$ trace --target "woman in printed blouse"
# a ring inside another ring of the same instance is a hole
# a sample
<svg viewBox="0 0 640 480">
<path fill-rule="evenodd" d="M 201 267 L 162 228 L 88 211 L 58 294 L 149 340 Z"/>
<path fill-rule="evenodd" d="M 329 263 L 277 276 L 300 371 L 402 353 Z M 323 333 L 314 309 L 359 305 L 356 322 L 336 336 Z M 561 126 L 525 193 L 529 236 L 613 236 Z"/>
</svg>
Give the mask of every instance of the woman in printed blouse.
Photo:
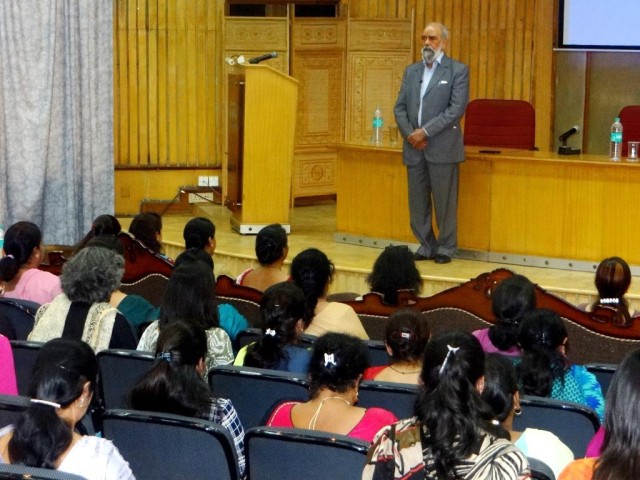
<svg viewBox="0 0 640 480">
<path fill-rule="evenodd" d="M 416 416 L 385 428 L 376 435 L 362 474 L 362 480 L 454 480 L 523 480 L 531 477 L 527 459 L 508 439 L 508 433 L 499 426 L 492 423 L 493 412 L 480 396 L 484 388 L 484 365 L 485 355 L 478 340 L 469 333 L 460 331 L 448 331 L 432 339 L 425 349 L 421 378 L 421 390 L 416 405 Z"/>
</svg>

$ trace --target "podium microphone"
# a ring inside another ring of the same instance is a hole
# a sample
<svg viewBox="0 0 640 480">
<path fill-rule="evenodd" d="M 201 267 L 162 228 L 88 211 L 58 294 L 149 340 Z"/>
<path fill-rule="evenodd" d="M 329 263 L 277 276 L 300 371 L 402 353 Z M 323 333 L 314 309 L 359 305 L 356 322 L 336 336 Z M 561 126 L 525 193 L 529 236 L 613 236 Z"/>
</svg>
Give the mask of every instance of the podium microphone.
<svg viewBox="0 0 640 480">
<path fill-rule="evenodd" d="M 559 136 L 559 140 L 564 142 L 565 141 L 571 136 L 576 133 L 580 132 L 580 128 L 577 124 L 570 129 L 563 133 Z"/>
<path fill-rule="evenodd" d="M 274 58 L 276 58 L 278 55 L 276 51 L 275 51 L 265 54 L 249 59 L 248 62 L 250 64 L 257 64 L 263 61 L 268 60 Z"/>
<path fill-rule="evenodd" d="M 579 149 L 574 149 L 567 145 L 567 139 L 573 135 L 581 130 L 579 126 L 575 125 L 570 129 L 560 135 L 559 140 L 563 143 L 558 149 L 558 155 L 579 155 L 582 151 Z"/>
</svg>

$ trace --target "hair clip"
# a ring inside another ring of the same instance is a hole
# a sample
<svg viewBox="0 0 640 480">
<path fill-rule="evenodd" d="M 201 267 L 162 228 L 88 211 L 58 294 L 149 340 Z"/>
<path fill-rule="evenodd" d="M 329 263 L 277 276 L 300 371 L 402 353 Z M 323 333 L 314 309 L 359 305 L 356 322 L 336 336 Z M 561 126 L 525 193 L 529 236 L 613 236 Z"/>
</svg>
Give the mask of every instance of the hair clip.
<svg viewBox="0 0 640 480">
<path fill-rule="evenodd" d="M 496 426 L 500 425 L 500 423 L 497 419 L 493 419 L 492 421 L 491 419 L 491 424 Z"/>
<path fill-rule="evenodd" d="M 335 366 L 337 366 L 337 362 L 336 364 L 335 359 L 333 352 L 332 354 L 325 353 L 324 356 L 324 366 L 327 367 L 331 364 Z"/>
<path fill-rule="evenodd" d="M 601 304 L 618 304 L 620 303 L 620 299 L 618 298 L 601 298 L 600 301 Z"/>
<path fill-rule="evenodd" d="M 6 257 L 12 259 L 16 258 L 13 256 L 15 255 L 10 254 L 7 254 Z"/>
<path fill-rule="evenodd" d="M 73 374 L 78 377 L 79 377 L 83 376 L 76 371 L 70 368 L 69 368 L 62 364 L 56 364 L 57 367 L 68 372 Z"/>
<path fill-rule="evenodd" d="M 439 370 L 439 375 L 441 376 L 448 362 L 449 358 L 452 353 L 454 354 L 461 348 L 459 347 L 453 347 L 449 345 L 447 345 L 448 351 L 442 364 Z"/>
<path fill-rule="evenodd" d="M 276 336 L 276 331 L 268 328 L 267 330 L 266 328 L 265 335 L 266 335 L 274 337 Z"/>
<path fill-rule="evenodd" d="M 405 339 L 411 339 L 411 333 L 405 332 L 401 332 L 400 336 Z"/>
<path fill-rule="evenodd" d="M 163 360 L 167 362 L 167 363 L 171 363 L 173 359 L 172 353 L 168 351 L 166 351 L 164 352 L 159 353 L 156 355 L 156 359 Z"/>
<path fill-rule="evenodd" d="M 61 408 L 61 404 L 54 402 L 45 400 L 35 399 L 30 399 L 30 403 L 40 404 L 48 406 L 55 408 Z"/>
</svg>

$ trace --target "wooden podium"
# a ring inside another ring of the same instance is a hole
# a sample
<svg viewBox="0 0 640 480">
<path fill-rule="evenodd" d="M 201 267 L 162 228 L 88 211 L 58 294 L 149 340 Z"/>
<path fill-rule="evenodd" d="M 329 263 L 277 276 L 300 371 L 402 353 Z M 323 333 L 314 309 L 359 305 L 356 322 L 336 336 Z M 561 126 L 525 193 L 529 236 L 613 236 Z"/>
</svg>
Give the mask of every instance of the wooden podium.
<svg viewBox="0 0 640 480">
<path fill-rule="evenodd" d="M 298 90 L 298 81 L 266 65 L 242 65 L 229 72 L 228 165 L 227 175 L 228 183 L 227 205 L 232 212 L 231 224 L 240 234 L 257 234 L 262 227 L 272 223 L 280 223 L 290 233 L 289 218 L 291 183 Z"/>
</svg>

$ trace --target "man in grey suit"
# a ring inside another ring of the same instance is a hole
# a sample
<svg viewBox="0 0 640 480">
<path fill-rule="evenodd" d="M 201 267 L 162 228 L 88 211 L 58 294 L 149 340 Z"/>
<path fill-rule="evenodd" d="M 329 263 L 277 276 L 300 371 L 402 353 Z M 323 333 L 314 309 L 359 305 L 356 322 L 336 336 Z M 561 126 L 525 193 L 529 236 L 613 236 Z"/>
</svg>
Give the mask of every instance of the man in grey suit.
<svg viewBox="0 0 640 480">
<path fill-rule="evenodd" d="M 464 114 L 468 102 L 469 90 L 469 71 L 467 66 L 446 56 L 444 52 L 448 42 L 448 30 L 441 23 L 429 23 L 422 32 L 423 50 L 423 60 L 406 67 L 400 91 L 394 109 L 395 118 L 404 141 L 403 146 L 403 162 L 407 167 L 410 217 L 411 229 L 421 245 L 414 255 L 415 260 L 435 259 L 435 263 L 449 263 L 457 248 L 457 211 L 459 172 L 459 163 L 464 161 L 464 149 L 462 132 L 459 121 Z M 432 227 L 432 201 L 434 206 L 439 234 L 437 240 Z"/>
</svg>

